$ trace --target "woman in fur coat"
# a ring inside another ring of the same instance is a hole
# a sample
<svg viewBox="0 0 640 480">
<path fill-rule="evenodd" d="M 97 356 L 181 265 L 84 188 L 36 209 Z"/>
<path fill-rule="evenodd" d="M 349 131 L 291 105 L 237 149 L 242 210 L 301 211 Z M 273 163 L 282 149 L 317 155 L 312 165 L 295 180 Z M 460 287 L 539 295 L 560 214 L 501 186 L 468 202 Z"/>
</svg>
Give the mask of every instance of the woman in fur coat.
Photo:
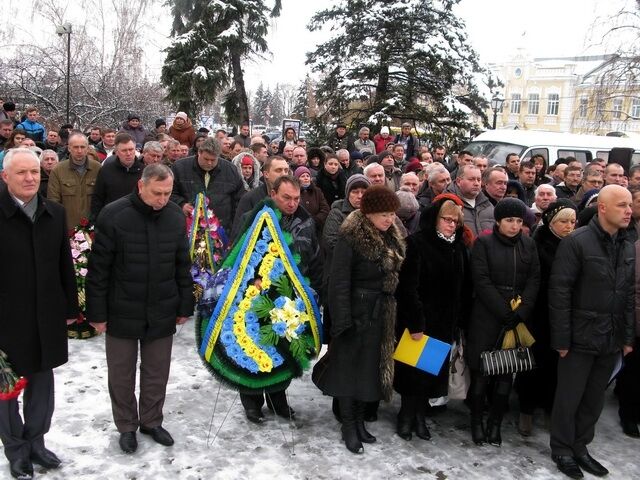
<svg viewBox="0 0 640 480">
<path fill-rule="evenodd" d="M 396 332 L 398 339 L 407 328 L 412 339 L 418 342 L 425 334 L 451 344 L 458 336 L 457 329 L 463 327 L 469 314 L 471 299 L 471 274 L 468 259 L 468 250 L 474 238 L 470 229 L 465 226 L 461 200 L 453 194 L 444 194 L 436 197 L 430 207 L 421 216 L 419 230 L 408 237 L 406 256 L 400 274 L 400 282 L 397 289 L 398 313 Z M 411 440 L 413 430 L 419 438 L 427 440 L 431 437 L 425 421 L 425 411 L 429 398 L 446 397 L 448 389 L 448 361 L 444 361 L 438 377 L 399 362 L 395 366 L 394 388 L 401 396 L 401 406 L 397 420 L 397 434 L 405 440 Z"/>
<path fill-rule="evenodd" d="M 405 244 L 394 222 L 399 203 L 396 195 L 385 186 L 374 186 L 367 189 L 362 198 L 360 209 L 351 213 L 342 224 L 334 250 L 328 287 L 329 305 L 332 321 L 331 330 L 332 338 L 328 352 L 314 368 L 313 382 L 326 394 L 337 398 L 342 420 L 342 435 L 347 448 L 354 453 L 363 453 L 362 442 L 373 443 L 377 439 L 364 428 L 364 403 L 391 399 L 393 375 L 394 328 L 396 317 L 396 302 L 394 296 L 405 251 Z"/>
</svg>

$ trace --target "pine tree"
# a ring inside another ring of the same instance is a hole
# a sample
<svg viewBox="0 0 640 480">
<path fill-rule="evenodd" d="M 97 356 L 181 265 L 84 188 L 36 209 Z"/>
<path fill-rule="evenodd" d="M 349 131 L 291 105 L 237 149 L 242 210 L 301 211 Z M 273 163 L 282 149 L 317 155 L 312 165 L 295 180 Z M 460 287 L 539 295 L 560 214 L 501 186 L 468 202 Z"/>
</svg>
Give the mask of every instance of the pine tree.
<svg viewBox="0 0 640 480">
<path fill-rule="evenodd" d="M 265 53 L 268 49 L 266 41 L 270 17 L 279 16 L 282 0 L 274 0 L 272 8 L 268 9 L 265 0 L 168 0 L 174 18 L 172 30 L 174 42 L 167 50 L 167 56 L 162 71 L 161 80 L 168 90 L 167 99 L 192 115 L 202 105 L 211 101 L 228 87 L 223 103 L 228 123 L 240 123 L 249 119 L 249 110 L 242 66 L 242 60 Z"/>
<path fill-rule="evenodd" d="M 311 86 L 311 82 L 309 76 L 307 75 L 304 81 L 300 85 L 297 90 L 296 95 L 295 102 L 293 110 L 293 115 L 300 119 L 305 124 L 309 122 L 308 114 L 309 104 L 309 91 Z"/>
<path fill-rule="evenodd" d="M 338 34 L 307 54 L 307 63 L 320 77 L 316 92 L 316 100 L 326 111 L 326 115 L 335 119 L 352 118 L 354 123 L 362 121 L 375 123 L 376 117 L 389 116 L 442 128 L 465 128 L 470 126 L 468 116 L 471 111 L 487 121 L 484 111 L 487 105 L 479 92 L 478 78 L 488 77 L 488 72 L 479 65 L 475 53 L 468 43 L 463 22 L 453 14 L 452 9 L 459 0 L 340 0 L 335 6 L 319 12 L 313 17 L 308 29 L 313 31 L 328 25 Z"/>
</svg>

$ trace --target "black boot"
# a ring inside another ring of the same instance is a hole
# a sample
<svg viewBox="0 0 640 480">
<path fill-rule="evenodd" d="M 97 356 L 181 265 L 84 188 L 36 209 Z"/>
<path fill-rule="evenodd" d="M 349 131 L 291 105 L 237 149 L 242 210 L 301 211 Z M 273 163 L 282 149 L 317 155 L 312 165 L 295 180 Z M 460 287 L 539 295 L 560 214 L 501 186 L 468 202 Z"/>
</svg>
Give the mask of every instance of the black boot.
<svg viewBox="0 0 640 480">
<path fill-rule="evenodd" d="M 501 436 L 501 425 L 504 413 L 506 410 L 508 402 L 508 395 L 498 394 L 494 394 L 493 399 L 488 418 L 486 431 L 488 443 L 495 446 L 501 446 L 502 441 Z"/>
<path fill-rule="evenodd" d="M 364 420 L 367 422 L 376 422 L 378 418 L 377 413 L 379 406 L 379 401 L 372 402 L 365 402 L 365 409 Z"/>
<path fill-rule="evenodd" d="M 471 413 L 471 433 L 473 442 L 479 446 L 483 445 L 486 441 L 486 435 L 485 428 L 483 424 L 483 420 L 484 396 L 470 396 L 468 397 Z"/>
<path fill-rule="evenodd" d="M 341 419 L 338 401 L 337 397 L 333 397 L 332 402 L 332 411 L 336 419 L 340 424 L 343 420 Z"/>
<path fill-rule="evenodd" d="M 358 436 L 358 433 L 356 427 L 355 401 L 350 397 L 338 397 L 340 414 L 342 419 L 341 433 L 342 431 L 342 437 L 348 450 L 354 453 L 360 454 L 364 452 L 362 444 Z"/>
<path fill-rule="evenodd" d="M 406 395 L 401 395 L 401 407 L 397 417 L 397 434 L 403 439 L 407 441 L 411 440 L 412 436 L 412 427 L 415 416 L 415 405 L 414 398 Z"/>
<path fill-rule="evenodd" d="M 418 397 L 416 397 L 414 401 L 415 409 L 414 426 L 416 435 L 420 438 L 424 440 L 430 440 L 431 436 L 430 432 L 426 424 L 425 415 L 426 406 L 428 400 Z"/>
<path fill-rule="evenodd" d="M 355 401 L 356 405 L 355 404 L 356 412 L 356 429 L 358 434 L 358 438 L 364 443 L 375 443 L 377 438 L 367 431 L 364 423 L 364 419 L 366 407 L 366 402 Z"/>
</svg>

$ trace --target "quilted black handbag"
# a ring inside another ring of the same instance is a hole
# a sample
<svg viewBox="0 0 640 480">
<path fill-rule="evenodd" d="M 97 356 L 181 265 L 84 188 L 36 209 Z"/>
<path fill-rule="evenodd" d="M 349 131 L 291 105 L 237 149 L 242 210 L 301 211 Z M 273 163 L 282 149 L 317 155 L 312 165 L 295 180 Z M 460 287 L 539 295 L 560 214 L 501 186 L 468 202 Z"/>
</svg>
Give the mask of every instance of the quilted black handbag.
<svg viewBox="0 0 640 480">
<path fill-rule="evenodd" d="M 535 360 L 530 348 L 522 346 L 516 330 L 514 330 L 516 341 L 516 347 L 511 349 L 498 349 L 498 343 L 494 350 L 482 352 L 480 356 L 482 374 L 486 376 L 510 374 L 521 372 L 530 371 L 536 367 Z M 499 335 L 498 341 L 500 341 L 503 335 Z"/>
</svg>

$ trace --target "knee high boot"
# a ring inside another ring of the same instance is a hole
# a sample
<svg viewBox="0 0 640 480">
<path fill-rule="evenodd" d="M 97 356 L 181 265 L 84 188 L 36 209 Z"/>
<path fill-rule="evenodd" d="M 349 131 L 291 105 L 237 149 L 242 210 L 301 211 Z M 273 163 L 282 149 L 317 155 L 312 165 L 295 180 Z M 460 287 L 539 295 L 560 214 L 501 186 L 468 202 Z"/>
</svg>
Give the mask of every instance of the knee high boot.
<svg viewBox="0 0 640 480">
<path fill-rule="evenodd" d="M 334 415 L 334 416 L 339 423 L 343 422 L 342 421 L 340 414 L 339 404 L 338 399 L 337 397 L 333 397 L 332 402 L 332 411 Z"/>
<path fill-rule="evenodd" d="M 501 423 L 508 404 L 509 394 L 497 393 L 493 396 L 493 400 L 490 408 L 486 431 L 487 439 L 488 443 L 495 446 L 501 446 L 502 441 L 501 436 Z"/>
<path fill-rule="evenodd" d="M 354 453 L 360 454 L 364 452 L 362 444 L 358 436 L 356 425 L 355 401 L 350 397 L 339 397 L 338 402 L 342 423 L 341 430 L 343 439 L 348 450 Z"/>
<path fill-rule="evenodd" d="M 483 421 L 484 399 L 484 394 L 482 395 L 469 395 L 468 397 L 471 414 L 471 434 L 473 442 L 477 445 L 483 445 L 486 441 L 486 433 Z"/>
<path fill-rule="evenodd" d="M 360 441 L 364 443 L 375 443 L 377 438 L 367 431 L 364 422 L 365 413 L 366 409 L 366 402 L 357 401 L 355 402 L 356 414 L 356 428 Z"/>
<path fill-rule="evenodd" d="M 424 440 L 430 440 L 431 436 L 430 432 L 426 424 L 425 412 L 427 407 L 428 400 L 427 398 L 415 397 L 414 400 L 415 409 L 414 426 L 416 434 L 418 437 Z"/>
<path fill-rule="evenodd" d="M 401 395 L 401 407 L 397 417 L 397 434 L 403 439 L 407 441 L 411 440 L 412 436 L 412 427 L 415 417 L 415 398 L 407 395 Z"/>
</svg>

